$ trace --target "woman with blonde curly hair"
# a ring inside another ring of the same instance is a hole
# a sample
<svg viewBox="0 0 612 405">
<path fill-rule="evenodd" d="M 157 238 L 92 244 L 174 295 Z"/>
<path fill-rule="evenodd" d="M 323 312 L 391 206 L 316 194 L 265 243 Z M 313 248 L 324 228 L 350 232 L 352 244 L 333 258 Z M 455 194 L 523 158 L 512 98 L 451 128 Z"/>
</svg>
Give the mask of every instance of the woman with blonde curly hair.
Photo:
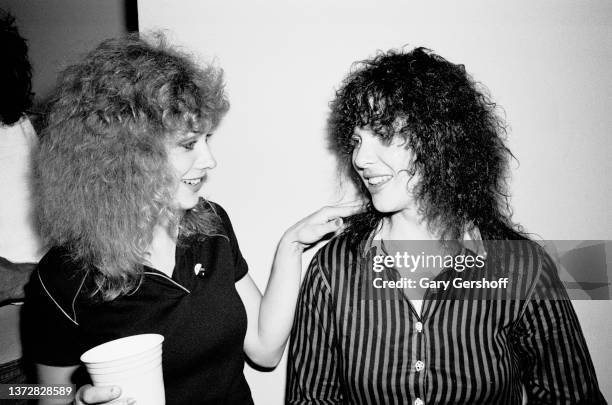
<svg viewBox="0 0 612 405">
<path fill-rule="evenodd" d="M 198 197 L 208 172 L 217 165 L 206 142 L 230 106 L 224 94 L 221 72 L 211 66 L 200 68 L 183 55 L 163 45 L 163 40 L 154 46 L 137 37 L 104 41 L 80 62 L 68 68 L 60 78 L 36 158 L 36 175 L 40 224 L 51 250 L 41 261 L 28 290 L 27 321 L 30 354 L 37 363 L 40 383 L 67 383 L 74 378 L 81 384 L 77 370 L 81 353 L 92 347 L 116 338 L 143 333 L 158 333 L 164 336 L 163 364 L 167 404 L 252 404 L 251 394 L 243 374 L 245 354 L 255 363 L 269 367 L 277 365 L 290 330 L 300 281 L 301 257 L 304 248 L 342 227 L 341 217 L 354 213 L 355 206 L 325 207 L 286 230 L 278 245 L 270 279 L 263 298 L 249 275 L 227 214 L 219 205 Z M 85 385 L 76 394 L 76 403 L 104 403 L 120 396 L 117 387 L 102 388 Z"/>
</svg>

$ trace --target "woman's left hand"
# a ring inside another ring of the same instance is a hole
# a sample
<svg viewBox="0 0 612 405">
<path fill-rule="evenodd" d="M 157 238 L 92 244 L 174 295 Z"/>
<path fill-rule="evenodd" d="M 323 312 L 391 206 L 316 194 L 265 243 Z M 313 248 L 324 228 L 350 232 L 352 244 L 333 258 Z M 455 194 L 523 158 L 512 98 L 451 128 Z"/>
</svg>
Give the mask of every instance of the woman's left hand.
<svg viewBox="0 0 612 405">
<path fill-rule="evenodd" d="M 324 207 L 301 220 L 286 231 L 281 240 L 293 244 L 298 248 L 302 250 L 316 243 L 328 234 L 333 233 L 337 234 L 344 229 L 344 223 L 343 218 L 356 214 L 363 210 L 363 203 L 354 201 L 352 202 Z"/>
</svg>

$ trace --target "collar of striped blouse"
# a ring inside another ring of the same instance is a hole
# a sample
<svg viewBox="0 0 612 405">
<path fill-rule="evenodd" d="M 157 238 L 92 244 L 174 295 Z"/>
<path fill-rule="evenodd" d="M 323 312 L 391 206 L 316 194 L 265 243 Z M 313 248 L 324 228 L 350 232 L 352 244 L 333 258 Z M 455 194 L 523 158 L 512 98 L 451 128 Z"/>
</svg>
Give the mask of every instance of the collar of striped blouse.
<svg viewBox="0 0 612 405">
<path fill-rule="evenodd" d="M 473 252 L 477 255 L 486 259 L 487 255 L 487 251 L 480 232 L 476 226 L 472 230 L 464 232 L 463 239 L 460 241 L 463 247 Z M 378 249 L 376 244 L 374 243 L 377 231 L 377 229 L 373 229 L 370 233 L 367 238 L 361 241 L 360 246 L 361 258 L 364 259 L 368 257 L 368 254 L 372 248 Z"/>
</svg>

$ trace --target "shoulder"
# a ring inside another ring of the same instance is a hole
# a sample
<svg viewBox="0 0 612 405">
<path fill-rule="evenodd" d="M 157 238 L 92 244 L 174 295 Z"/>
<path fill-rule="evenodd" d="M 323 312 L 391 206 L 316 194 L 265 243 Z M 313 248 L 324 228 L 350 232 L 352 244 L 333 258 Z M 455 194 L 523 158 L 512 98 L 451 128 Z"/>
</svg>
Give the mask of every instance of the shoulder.
<svg viewBox="0 0 612 405">
<path fill-rule="evenodd" d="M 61 247 L 52 247 L 43 257 L 40 261 L 37 267 L 37 271 L 40 275 L 40 277 L 45 283 L 56 284 L 59 288 L 70 284 L 75 278 L 81 267 L 79 265 L 72 257 L 68 249 Z"/>
<path fill-rule="evenodd" d="M 198 204 L 192 209 L 186 212 L 181 219 L 179 236 L 184 245 L 190 245 L 213 240 L 219 238 L 229 241 L 234 237 L 233 229 L 227 213 L 223 207 L 217 203 L 200 197 Z"/>
<path fill-rule="evenodd" d="M 340 277 L 358 270 L 358 266 L 363 258 L 366 257 L 367 252 L 362 251 L 363 241 L 353 241 L 350 234 L 343 233 L 332 238 L 322 247 L 317 252 L 312 259 L 311 266 L 319 269 L 325 278 L 329 280 Z"/>
<path fill-rule="evenodd" d="M 495 265 L 497 272 L 503 272 L 505 276 L 510 277 L 516 284 L 517 291 L 522 291 L 523 299 L 525 294 L 530 295 L 537 285 L 543 282 L 550 286 L 556 283 L 557 273 L 556 266 L 553 260 L 543 247 L 536 242 L 525 238 L 522 239 L 489 241 L 486 242 L 488 255 L 490 255 L 490 259 Z"/>
<path fill-rule="evenodd" d="M 28 299 L 37 300 L 39 303 L 54 306 L 66 317 L 76 324 L 78 323 L 76 313 L 75 306 L 77 299 L 83 291 L 88 277 L 88 272 L 73 260 L 68 250 L 60 247 L 54 247 L 42 258 L 32 276 L 28 289 Z"/>
<path fill-rule="evenodd" d="M 352 259 L 360 256 L 359 255 L 358 246 L 351 242 L 349 235 L 344 233 L 333 237 L 323 246 L 319 249 L 315 256 L 321 263 L 327 263 L 327 268 L 331 265 L 330 261 L 336 261 L 336 259 Z"/>
<path fill-rule="evenodd" d="M 212 212 L 220 218 L 224 224 L 228 224 L 232 225 L 230 220 L 229 215 L 224 207 L 220 204 L 216 202 L 212 201 L 207 201 L 207 203 L 211 212 Z"/>
<path fill-rule="evenodd" d="M 210 200 L 201 199 L 198 205 L 198 209 L 202 215 L 208 215 L 216 218 L 221 226 L 222 230 L 233 234 L 233 228 L 228 214 L 224 207 L 218 203 Z"/>
</svg>

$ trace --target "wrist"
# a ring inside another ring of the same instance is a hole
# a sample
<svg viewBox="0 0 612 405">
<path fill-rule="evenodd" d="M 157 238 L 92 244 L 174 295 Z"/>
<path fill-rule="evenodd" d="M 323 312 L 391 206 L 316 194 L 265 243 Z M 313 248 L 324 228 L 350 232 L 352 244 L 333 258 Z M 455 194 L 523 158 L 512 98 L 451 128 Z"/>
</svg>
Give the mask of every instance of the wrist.
<svg viewBox="0 0 612 405">
<path fill-rule="evenodd" d="M 305 249 L 306 245 L 298 241 L 296 233 L 291 228 L 282 235 L 277 248 L 279 252 L 295 255 L 301 255 Z"/>
</svg>

